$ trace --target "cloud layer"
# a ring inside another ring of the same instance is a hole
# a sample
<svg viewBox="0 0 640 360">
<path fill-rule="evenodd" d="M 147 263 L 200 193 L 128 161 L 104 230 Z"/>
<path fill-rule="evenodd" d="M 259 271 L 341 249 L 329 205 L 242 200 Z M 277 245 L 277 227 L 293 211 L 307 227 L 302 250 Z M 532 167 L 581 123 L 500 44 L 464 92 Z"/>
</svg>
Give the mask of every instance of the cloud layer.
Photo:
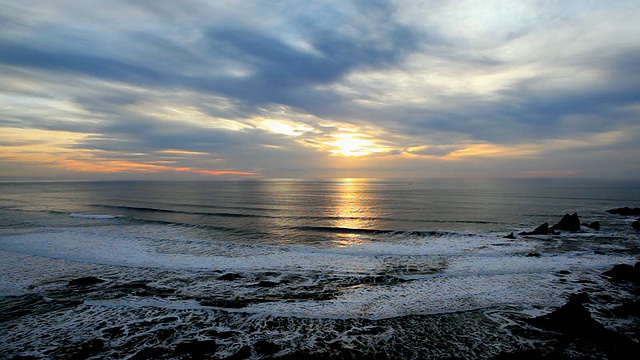
<svg viewBox="0 0 640 360">
<path fill-rule="evenodd" d="M 640 177 L 640 47 L 640 5 L 635 1 L 596 2 L 574 1 L 468 1 L 316 1 L 308 4 L 295 1 L 137 1 L 32 1 L 0 3 L 0 160 L 4 178 L 205 178 L 217 176 L 250 177 L 315 177 L 550 176 Z"/>
</svg>

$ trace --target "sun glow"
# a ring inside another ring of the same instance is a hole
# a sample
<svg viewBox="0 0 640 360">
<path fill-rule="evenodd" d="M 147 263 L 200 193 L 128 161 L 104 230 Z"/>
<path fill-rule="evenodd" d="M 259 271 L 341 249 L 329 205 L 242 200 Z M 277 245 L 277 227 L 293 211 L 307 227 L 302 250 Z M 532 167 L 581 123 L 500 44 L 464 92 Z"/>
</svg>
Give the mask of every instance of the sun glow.
<svg viewBox="0 0 640 360">
<path fill-rule="evenodd" d="M 374 153 L 382 152 L 383 150 L 376 147 L 375 143 L 369 140 L 358 138 L 351 134 L 338 134 L 334 135 L 335 141 L 328 144 L 335 149 L 330 150 L 332 154 L 348 157 L 355 157 L 367 155 Z"/>
</svg>

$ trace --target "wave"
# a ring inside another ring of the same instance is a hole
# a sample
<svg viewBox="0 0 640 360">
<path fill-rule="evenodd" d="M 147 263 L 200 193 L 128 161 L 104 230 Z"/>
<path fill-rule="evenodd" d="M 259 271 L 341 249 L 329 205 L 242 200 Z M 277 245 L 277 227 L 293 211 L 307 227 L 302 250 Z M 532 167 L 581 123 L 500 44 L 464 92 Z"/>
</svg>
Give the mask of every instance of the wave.
<svg viewBox="0 0 640 360">
<path fill-rule="evenodd" d="M 74 218 L 95 219 L 109 219 L 122 218 L 125 216 L 119 215 L 99 214 L 84 214 L 72 213 L 68 215 Z"/>
<path fill-rule="evenodd" d="M 69 217 L 77 218 L 92 219 L 126 219 L 128 222 L 142 224 L 152 224 L 172 226 L 187 228 L 194 228 L 206 230 L 240 233 L 245 233 L 248 232 L 238 228 L 201 224 L 196 224 L 192 223 L 171 221 L 167 220 L 149 219 L 131 217 L 123 215 L 91 214 L 70 213 Z M 56 211 L 49 211 L 55 213 L 61 213 Z"/>
<path fill-rule="evenodd" d="M 252 214 L 229 212 L 211 212 L 176 210 L 161 208 L 139 206 L 115 205 L 96 205 L 90 206 L 114 209 L 119 209 L 127 211 L 133 211 L 159 213 L 197 215 L 221 217 L 244 218 L 274 218 L 323 221 L 326 220 L 350 220 L 373 221 L 397 221 L 410 222 L 443 223 L 480 224 L 498 224 L 501 222 L 492 221 L 470 220 L 439 220 L 411 219 L 411 220 L 388 217 L 364 216 L 365 217 L 353 216 L 346 217 L 344 216 L 323 216 L 301 215 L 282 215 L 278 216 L 259 214 Z M 253 211 L 274 211 L 274 209 L 242 207 L 218 207 L 222 208 Z M 197 205 L 200 207 L 212 207 L 210 206 L 205 206 Z"/>
<path fill-rule="evenodd" d="M 232 227 L 227 227 L 211 225 L 202 224 L 198 224 L 160 220 L 145 219 L 133 218 L 125 217 L 130 221 L 135 223 L 148 224 L 153 224 L 173 226 L 198 229 L 219 231 L 239 233 L 247 232 L 241 229 Z"/>
<path fill-rule="evenodd" d="M 106 208 L 127 210 L 145 212 L 168 213 L 176 214 L 199 215 L 226 217 L 251 218 L 273 218 L 273 216 L 266 215 L 248 214 L 237 213 L 219 212 L 197 212 L 178 210 L 174 210 L 158 208 L 145 207 L 141 207 L 118 205 L 93 205 L 93 206 Z"/>
<path fill-rule="evenodd" d="M 387 234 L 411 236 L 428 237 L 452 235 L 465 236 L 474 236 L 471 234 L 466 234 L 442 231 L 409 230 L 395 230 L 375 229 L 357 228 L 337 227 L 315 226 L 301 226 L 297 227 L 293 227 L 292 229 L 304 231 L 326 232 L 330 233 L 343 234 Z"/>
</svg>

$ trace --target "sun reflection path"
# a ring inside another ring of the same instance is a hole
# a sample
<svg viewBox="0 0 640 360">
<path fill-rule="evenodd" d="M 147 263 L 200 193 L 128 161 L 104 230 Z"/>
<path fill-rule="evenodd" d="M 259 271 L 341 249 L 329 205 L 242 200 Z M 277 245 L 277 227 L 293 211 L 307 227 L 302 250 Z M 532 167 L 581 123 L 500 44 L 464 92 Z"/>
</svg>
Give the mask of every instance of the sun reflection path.
<svg viewBox="0 0 640 360">
<path fill-rule="evenodd" d="M 336 195 L 334 199 L 332 210 L 333 226 L 338 228 L 361 229 L 376 229 L 378 222 L 375 205 L 376 201 L 376 193 L 370 190 L 370 184 L 354 179 L 344 179 L 343 181 L 336 183 Z M 340 238 L 337 245 L 340 246 L 350 246 L 364 243 L 363 234 L 339 234 Z"/>
</svg>

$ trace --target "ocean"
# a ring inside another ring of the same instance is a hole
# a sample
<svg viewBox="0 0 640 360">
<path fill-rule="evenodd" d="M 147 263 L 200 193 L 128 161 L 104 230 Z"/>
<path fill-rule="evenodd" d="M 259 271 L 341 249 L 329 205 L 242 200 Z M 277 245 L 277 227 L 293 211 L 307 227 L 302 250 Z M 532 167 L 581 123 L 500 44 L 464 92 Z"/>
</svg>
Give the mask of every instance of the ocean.
<svg viewBox="0 0 640 360">
<path fill-rule="evenodd" d="M 466 180 L 388 180 L 342 179 L 333 181 L 259 180 L 171 182 L 133 181 L 103 182 L 0 182 L 0 357 L 141 359 L 146 358 L 368 358 L 487 358 L 531 350 L 568 355 L 600 357 L 606 349 L 574 339 L 559 340 L 553 333 L 528 324 L 526 319 L 546 314 L 563 305 L 572 294 L 588 292 L 594 301 L 588 307 L 597 322 L 638 342 L 637 317 L 620 319 L 603 311 L 637 298 L 637 288 L 612 282 L 601 274 L 616 264 L 633 264 L 640 259 L 640 233 L 630 227 L 636 217 L 608 214 L 605 210 L 624 206 L 640 207 L 640 182 L 627 181 L 556 179 Z M 599 230 L 583 226 L 579 232 L 560 231 L 557 235 L 516 235 L 546 222 L 552 225 L 575 211 L 584 225 L 598 220 Z M 86 285 L 73 285 L 70 281 L 92 276 Z M 515 240 L 503 237 L 513 231 Z"/>
</svg>

